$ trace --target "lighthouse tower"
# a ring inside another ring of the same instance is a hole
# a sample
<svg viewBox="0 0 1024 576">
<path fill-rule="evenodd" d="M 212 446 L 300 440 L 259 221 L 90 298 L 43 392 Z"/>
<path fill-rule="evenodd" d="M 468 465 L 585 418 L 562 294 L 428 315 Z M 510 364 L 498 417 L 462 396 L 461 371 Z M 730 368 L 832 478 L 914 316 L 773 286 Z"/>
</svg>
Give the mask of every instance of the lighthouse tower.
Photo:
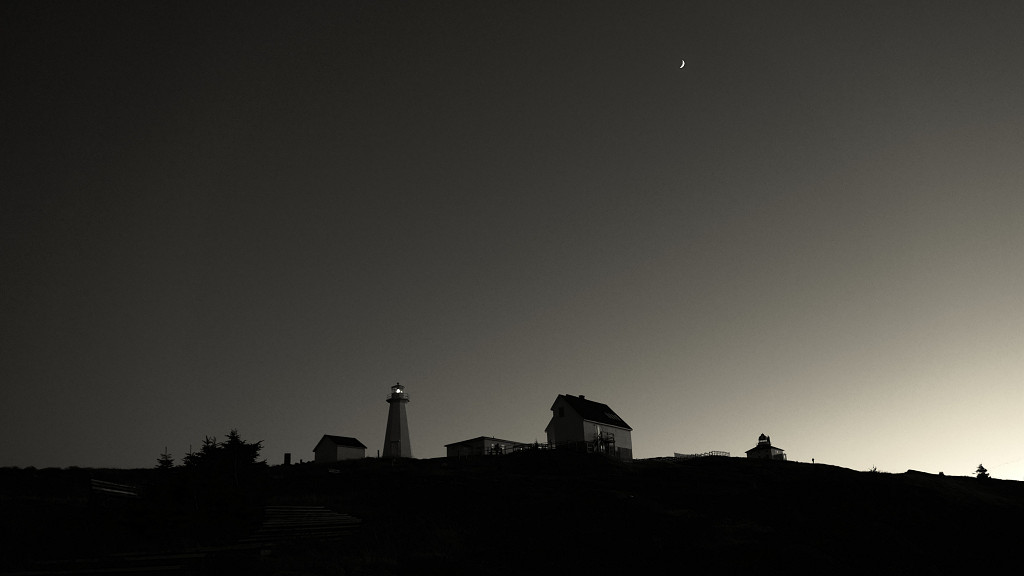
<svg viewBox="0 0 1024 576">
<path fill-rule="evenodd" d="M 383 457 L 412 457 L 406 411 L 406 404 L 410 401 L 404 387 L 397 383 L 391 387 L 391 393 L 386 400 L 389 405 L 389 411 L 383 453 Z"/>
</svg>

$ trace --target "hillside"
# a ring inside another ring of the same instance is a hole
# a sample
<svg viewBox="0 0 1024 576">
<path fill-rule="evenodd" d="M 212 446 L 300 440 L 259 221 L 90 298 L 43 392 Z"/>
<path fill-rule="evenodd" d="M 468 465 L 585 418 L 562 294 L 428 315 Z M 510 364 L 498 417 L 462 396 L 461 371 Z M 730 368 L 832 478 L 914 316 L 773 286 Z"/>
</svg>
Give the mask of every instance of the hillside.
<svg viewBox="0 0 1024 576">
<path fill-rule="evenodd" d="M 686 461 L 651 459 L 625 464 L 591 456 L 550 451 L 452 461 L 442 459 L 389 461 L 370 459 L 325 466 L 310 464 L 268 468 L 265 477 L 233 501 L 204 508 L 189 491 L 175 491 L 157 471 L 2 470 L 4 533 L 17 534 L 3 570 L 40 569 L 39 560 L 101 555 L 136 550 L 179 552 L 203 546 L 226 546 L 258 527 L 262 505 L 318 505 L 361 518 L 362 526 L 352 534 L 334 542 L 296 542 L 266 552 L 211 555 L 198 569 L 252 573 L 445 574 L 505 574 L 595 571 L 657 572 L 664 566 L 714 571 L 917 572 L 996 566 L 1000 558 L 1011 558 L 1023 535 L 1024 483 L 908 472 L 900 474 L 860 472 L 825 465 L 715 457 Z M 128 504 L 97 503 L 88 493 L 89 477 L 140 484 L 143 497 Z"/>
</svg>

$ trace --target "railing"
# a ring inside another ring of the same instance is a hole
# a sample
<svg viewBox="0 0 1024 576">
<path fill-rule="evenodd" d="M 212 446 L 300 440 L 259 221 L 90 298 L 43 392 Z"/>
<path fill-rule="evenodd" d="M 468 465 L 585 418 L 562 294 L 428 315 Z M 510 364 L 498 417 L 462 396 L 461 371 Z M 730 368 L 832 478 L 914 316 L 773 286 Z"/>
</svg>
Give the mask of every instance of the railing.
<svg viewBox="0 0 1024 576">
<path fill-rule="evenodd" d="M 92 493 L 123 498 L 140 498 L 139 488 L 131 485 L 119 484 L 95 479 L 91 479 L 91 485 Z"/>
<path fill-rule="evenodd" d="M 465 452 L 458 457 L 478 455 L 498 455 L 537 450 L 573 450 L 586 453 L 601 452 L 612 455 L 619 455 L 619 449 L 614 445 L 613 435 L 609 434 L 599 441 L 570 441 L 554 443 L 521 443 L 503 445 L 501 450 L 490 448 L 482 452 Z M 727 455 L 729 453 L 714 453 Z"/>
<path fill-rule="evenodd" d="M 494 444 L 487 448 L 486 447 L 485 453 L 489 455 L 503 455 L 507 453 L 511 453 L 514 448 L 514 444 L 510 443 L 497 443 L 499 444 Z"/>
<path fill-rule="evenodd" d="M 618 457 L 620 452 L 616 445 L 606 437 L 602 440 L 588 441 L 569 441 L 550 444 L 542 444 L 538 445 L 538 449 L 555 450 L 566 450 L 584 453 L 598 453 Z M 527 445 L 526 449 L 533 449 L 535 445 Z"/>
<path fill-rule="evenodd" d="M 730 453 L 722 451 L 710 451 L 705 453 L 695 454 L 683 454 L 675 453 L 674 456 L 677 459 L 682 460 L 686 460 L 714 456 L 719 456 L 730 457 Z"/>
<path fill-rule="evenodd" d="M 410 399 L 408 393 L 393 393 L 388 395 L 389 396 L 385 399 L 389 401 L 395 399 L 406 400 Z"/>
<path fill-rule="evenodd" d="M 517 452 L 533 450 L 549 450 L 555 448 L 547 443 L 542 443 L 536 442 L 532 443 L 517 444 L 511 447 L 511 452 Z"/>
</svg>

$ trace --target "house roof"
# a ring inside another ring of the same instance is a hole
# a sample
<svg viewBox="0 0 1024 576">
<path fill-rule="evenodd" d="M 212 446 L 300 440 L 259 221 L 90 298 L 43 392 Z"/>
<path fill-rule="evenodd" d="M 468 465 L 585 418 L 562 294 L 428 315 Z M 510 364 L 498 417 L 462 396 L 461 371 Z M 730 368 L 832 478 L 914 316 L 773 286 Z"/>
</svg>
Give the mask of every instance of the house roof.
<svg viewBox="0 0 1024 576">
<path fill-rule="evenodd" d="M 629 430 L 633 430 L 610 407 L 605 404 L 586 399 L 582 396 L 560 395 L 556 399 L 555 404 L 557 404 L 558 399 L 562 399 L 576 412 L 585 420 Z"/>
<path fill-rule="evenodd" d="M 330 442 L 338 446 L 341 446 L 366 449 L 366 446 L 356 439 L 355 438 L 332 435 L 324 435 L 318 443 L 314 450 L 318 447 L 325 441 Z"/>
<path fill-rule="evenodd" d="M 511 445 L 520 445 L 525 443 L 496 438 L 492 437 L 482 436 L 470 439 L 444 445 L 447 447 L 468 444 L 482 440 L 491 440 Z"/>
</svg>

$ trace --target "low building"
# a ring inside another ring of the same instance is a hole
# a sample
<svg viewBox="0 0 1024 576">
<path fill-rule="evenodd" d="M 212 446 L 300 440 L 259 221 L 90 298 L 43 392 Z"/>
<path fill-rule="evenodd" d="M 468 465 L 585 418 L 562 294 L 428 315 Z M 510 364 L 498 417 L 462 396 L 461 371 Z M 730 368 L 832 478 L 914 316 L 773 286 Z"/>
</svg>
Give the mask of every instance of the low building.
<svg viewBox="0 0 1024 576">
<path fill-rule="evenodd" d="M 483 436 L 445 445 L 447 457 L 453 458 L 486 455 L 497 455 L 509 453 L 522 447 L 526 446 L 526 444 L 518 442 L 489 437 Z"/>
<path fill-rule="evenodd" d="M 587 400 L 584 396 L 558 395 L 551 408 L 552 417 L 545 430 L 549 446 L 556 448 L 566 447 L 585 451 L 602 453 L 625 460 L 632 460 L 631 428 L 610 407 L 605 404 Z"/>
<path fill-rule="evenodd" d="M 750 458 L 776 460 L 788 460 L 783 449 L 771 445 L 770 437 L 762 433 L 758 439 L 758 444 L 753 448 L 746 451 L 747 457 Z"/>
<path fill-rule="evenodd" d="M 315 455 L 314 461 L 318 463 L 327 463 L 345 460 L 365 458 L 366 446 L 354 438 L 331 435 L 324 435 L 313 450 Z"/>
</svg>

